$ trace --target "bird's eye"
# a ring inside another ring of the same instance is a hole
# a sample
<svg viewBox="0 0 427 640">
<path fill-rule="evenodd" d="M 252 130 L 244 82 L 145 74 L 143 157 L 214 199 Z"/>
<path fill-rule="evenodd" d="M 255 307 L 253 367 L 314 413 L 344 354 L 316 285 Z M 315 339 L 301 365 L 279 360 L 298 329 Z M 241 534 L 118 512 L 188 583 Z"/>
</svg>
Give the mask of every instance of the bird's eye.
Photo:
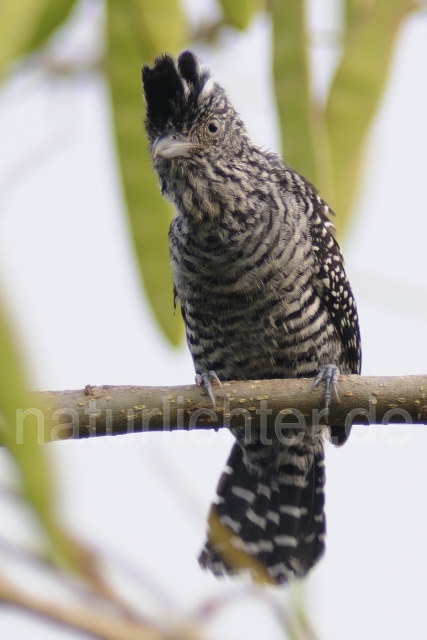
<svg viewBox="0 0 427 640">
<path fill-rule="evenodd" d="M 213 119 L 208 123 L 207 130 L 208 134 L 212 137 L 214 137 L 218 134 L 220 126 L 218 120 L 214 119 Z"/>
</svg>

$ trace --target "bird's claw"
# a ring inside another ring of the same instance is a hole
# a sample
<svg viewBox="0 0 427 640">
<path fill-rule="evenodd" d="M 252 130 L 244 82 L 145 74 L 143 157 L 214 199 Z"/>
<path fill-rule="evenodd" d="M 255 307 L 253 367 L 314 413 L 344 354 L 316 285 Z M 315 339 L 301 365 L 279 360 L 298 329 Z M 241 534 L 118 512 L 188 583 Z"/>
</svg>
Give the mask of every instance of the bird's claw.
<svg viewBox="0 0 427 640">
<path fill-rule="evenodd" d="M 212 403 L 214 410 L 216 407 L 216 402 L 212 387 L 212 383 L 215 383 L 222 387 L 221 382 L 217 375 L 214 371 L 209 371 L 209 373 L 196 374 L 196 386 L 202 386 L 205 392 L 209 397 Z"/>
<path fill-rule="evenodd" d="M 335 364 L 328 364 L 323 366 L 314 380 L 312 389 L 316 388 L 323 380 L 325 383 L 325 389 L 324 393 L 325 409 L 329 412 L 329 407 L 331 403 L 332 395 L 332 390 L 334 390 L 337 401 L 340 402 L 338 391 L 338 381 L 340 374 L 340 370 Z"/>
</svg>

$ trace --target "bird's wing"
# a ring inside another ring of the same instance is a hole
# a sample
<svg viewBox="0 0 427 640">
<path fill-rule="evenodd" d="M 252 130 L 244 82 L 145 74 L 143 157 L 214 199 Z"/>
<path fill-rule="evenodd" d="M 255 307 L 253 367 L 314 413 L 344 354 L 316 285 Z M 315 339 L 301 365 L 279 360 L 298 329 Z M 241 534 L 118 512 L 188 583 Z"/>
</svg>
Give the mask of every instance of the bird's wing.
<svg viewBox="0 0 427 640">
<path fill-rule="evenodd" d="M 359 324 L 356 305 L 352 290 L 346 276 L 343 257 L 334 235 L 335 229 L 329 218 L 330 208 L 316 195 L 312 200 L 314 207 L 310 222 L 313 247 L 316 258 L 316 264 L 314 276 L 314 286 L 320 297 L 332 320 L 345 351 L 349 367 L 352 373 L 360 374 L 361 366 L 361 348 Z"/>
</svg>

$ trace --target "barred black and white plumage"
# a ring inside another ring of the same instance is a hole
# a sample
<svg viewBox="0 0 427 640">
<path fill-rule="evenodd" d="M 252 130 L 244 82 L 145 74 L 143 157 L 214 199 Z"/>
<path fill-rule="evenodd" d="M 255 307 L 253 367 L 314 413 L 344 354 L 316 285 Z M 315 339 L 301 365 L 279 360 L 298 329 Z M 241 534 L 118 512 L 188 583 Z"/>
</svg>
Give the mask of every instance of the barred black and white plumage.
<svg viewBox="0 0 427 640">
<path fill-rule="evenodd" d="M 212 371 L 222 380 L 315 377 L 334 384 L 338 373 L 359 373 L 361 360 L 360 339 L 356 308 L 327 206 L 310 183 L 289 168 L 277 154 L 262 150 L 253 144 L 224 90 L 188 50 L 179 56 L 177 64 L 168 54 L 156 59 L 154 67 L 143 67 L 143 80 L 147 109 L 146 128 L 163 195 L 173 202 L 176 212 L 169 235 L 175 297 L 181 302 L 188 343 L 199 378 L 209 387 L 208 377 Z M 323 552 L 325 531 L 323 437 L 329 430 L 324 427 L 309 432 L 288 446 L 275 440 L 271 445 L 262 444 L 255 433 L 249 443 L 238 433 L 209 518 L 208 539 L 200 557 L 201 564 L 219 575 L 249 571 L 256 580 L 281 583 L 306 574 Z M 343 428 L 335 428 L 332 435 L 340 445 L 348 437 Z"/>
</svg>

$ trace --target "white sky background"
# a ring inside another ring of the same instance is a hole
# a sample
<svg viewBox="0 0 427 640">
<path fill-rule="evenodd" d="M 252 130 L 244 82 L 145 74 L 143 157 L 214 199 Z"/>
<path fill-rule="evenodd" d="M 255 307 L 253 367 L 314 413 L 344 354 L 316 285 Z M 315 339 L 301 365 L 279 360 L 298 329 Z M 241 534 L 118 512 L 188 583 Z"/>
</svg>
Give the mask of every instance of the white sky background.
<svg viewBox="0 0 427 640">
<path fill-rule="evenodd" d="M 30 353 L 33 386 L 44 389 L 80 389 L 86 384 L 185 384 L 193 381 L 193 367 L 185 346 L 174 352 L 165 344 L 139 291 L 125 220 L 112 137 L 107 87 L 95 72 L 82 77 L 50 79 L 34 70 L 5 86 L 0 95 L 0 272 L 25 349 Z M 427 582 L 427 494 L 426 433 L 423 427 L 358 427 L 343 450 L 327 450 L 327 554 L 306 582 L 310 615 L 321 640 L 397 639 L 423 636 Z M 68 524 L 86 540 L 133 565 L 182 611 L 192 612 L 206 599 L 247 593 L 239 582 L 220 582 L 200 571 L 195 559 L 203 540 L 206 513 L 231 444 L 231 435 L 224 433 L 156 434 L 55 444 L 48 447 L 59 477 L 61 509 Z M 427 163 L 427 14 L 409 19 L 401 34 L 387 91 L 372 133 L 365 182 L 353 224 L 344 247 L 347 269 L 358 303 L 364 350 L 364 373 L 370 376 L 427 373 L 427 277 L 426 273 L 427 203 L 426 175 Z M 221 83 L 225 85 L 257 143 L 278 150 L 278 138 L 269 75 L 269 36 L 267 23 L 259 19 L 246 35 L 228 34 L 221 49 L 197 49 Z M 269 607 L 247 596 L 238 604 L 225 609 L 212 627 L 214 637 L 223 640 L 284 638 Z M 82 637 L 0 608 L 0 637 L 11 640 L 24 638 L 71 639 Z M 96 30 L 89 25 L 94 3 L 60 45 L 65 57 L 90 47 Z M 1 501 L 0 536 L 25 541 L 29 520 Z M 312 25 L 328 29 L 337 24 L 332 0 L 310 0 Z M 317 48 L 312 52 L 316 87 L 322 92 L 334 61 L 333 51 Z M 214 9 L 212 1 L 185 1 L 194 17 Z M 0 456 L 0 479 L 7 477 L 7 458 Z M 16 567 L 0 553 L 0 570 Z M 276 600 L 286 602 L 286 590 L 278 590 Z M 29 584 L 41 585 L 25 574 Z"/>
</svg>

